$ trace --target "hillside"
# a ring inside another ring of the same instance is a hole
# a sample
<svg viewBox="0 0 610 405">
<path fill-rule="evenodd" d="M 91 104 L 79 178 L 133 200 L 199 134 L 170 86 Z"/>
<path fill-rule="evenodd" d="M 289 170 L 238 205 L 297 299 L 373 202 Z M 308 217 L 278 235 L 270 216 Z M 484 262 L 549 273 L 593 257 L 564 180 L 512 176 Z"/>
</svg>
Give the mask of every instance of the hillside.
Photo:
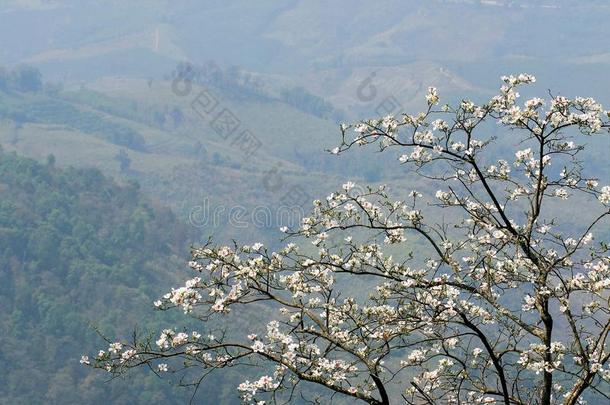
<svg viewBox="0 0 610 405">
<path fill-rule="evenodd" d="M 142 377 L 142 390 L 134 390 L 129 381 L 106 384 L 104 375 L 93 375 L 80 367 L 78 360 L 84 348 L 93 341 L 102 342 L 91 327 L 96 326 L 105 333 L 126 335 L 136 324 L 160 325 L 150 303 L 179 276 L 173 269 L 180 268 L 187 251 L 188 228 L 178 224 L 174 215 L 167 210 L 154 207 L 142 194 L 136 185 L 119 186 L 95 169 L 57 169 L 52 158 L 45 164 L 0 151 L 0 273 L 3 281 L 0 285 L 0 361 L 3 365 L 0 371 L 0 403 L 26 404 L 41 403 L 88 403 L 92 404 L 170 402 L 182 398 L 183 392 L 172 391 L 164 384 L 158 384 L 154 376 Z"/>
<path fill-rule="evenodd" d="M 225 226 L 232 207 L 244 207 L 251 226 L 256 207 L 267 215 L 273 207 L 284 204 L 301 211 L 307 210 L 312 200 L 341 183 L 348 172 L 354 177 L 366 177 L 374 181 L 383 177 L 381 159 L 372 159 L 367 164 L 349 159 L 338 160 L 323 150 L 335 146 L 339 133 L 336 123 L 303 110 L 315 107 L 305 93 L 293 93 L 290 103 L 279 96 L 268 94 L 244 96 L 242 87 L 232 88 L 225 82 L 194 86 L 190 96 L 182 97 L 173 93 L 171 80 L 150 82 L 134 79 L 105 78 L 94 82 L 86 88 L 70 87 L 56 91 L 25 92 L 0 90 L 0 143 L 7 149 L 42 161 L 50 152 L 57 157 L 58 164 L 82 167 L 94 165 L 108 175 L 127 181 L 136 179 L 152 198 L 173 208 L 183 221 L 187 221 L 191 208 L 200 206 L 204 199 L 214 206 L 223 207 L 225 213 L 207 229 L 201 231 L 203 235 L 217 234 L 228 239 L 235 237 Z M 205 87 L 217 98 L 221 106 L 239 120 L 239 127 L 231 137 L 219 135 L 211 121 L 199 115 L 192 106 L 193 101 Z M 264 224 L 249 227 L 246 237 L 257 238 L 264 237 L 281 226 L 277 221 L 263 220 Z M 241 144 L 237 136 L 246 130 L 256 138 L 256 148 L 249 149 Z"/>
<path fill-rule="evenodd" d="M 303 86 L 337 102 L 350 95 L 349 102 L 337 106 L 344 109 L 355 102 L 351 86 L 348 93 L 342 90 L 354 79 L 380 68 L 380 81 L 391 80 L 389 75 L 406 69 L 407 74 L 423 78 L 424 85 L 434 81 L 439 74 L 437 67 L 457 78 L 456 83 L 467 82 L 494 86 L 498 76 L 509 73 L 513 65 L 517 70 L 554 76 L 550 84 L 554 89 L 567 77 L 603 78 L 610 62 L 605 41 L 610 8 L 607 2 L 599 0 L 540 0 L 532 1 L 500 0 L 495 1 L 459 0 L 354 2 L 348 11 L 341 3 L 297 0 L 280 3 L 266 0 L 254 3 L 242 0 L 229 3 L 214 0 L 202 2 L 190 0 L 178 3 L 165 0 L 99 3 L 95 1 L 36 1 L 10 0 L 3 3 L 0 15 L 0 38 L 6 38 L 0 51 L 0 62 L 4 64 L 28 63 L 37 65 L 53 80 L 87 82 L 104 76 L 159 77 L 180 61 L 189 60 L 198 64 L 212 59 L 225 66 L 236 65 L 272 76 L 274 81 Z M 578 85 L 582 90 L 598 97 L 608 90 L 605 80 L 586 80 Z"/>
</svg>

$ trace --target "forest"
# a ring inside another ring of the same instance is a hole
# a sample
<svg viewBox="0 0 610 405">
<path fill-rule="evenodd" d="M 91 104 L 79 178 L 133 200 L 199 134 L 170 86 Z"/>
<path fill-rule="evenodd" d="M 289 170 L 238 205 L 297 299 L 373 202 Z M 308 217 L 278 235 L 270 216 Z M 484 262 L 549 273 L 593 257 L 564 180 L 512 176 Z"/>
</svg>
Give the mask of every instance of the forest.
<svg viewBox="0 0 610 405">
<path fill-rule="evenodd" d="M 91 341 L 101 341 L 94 328 L 106 333 L 119 332 L 115 326 L 126 322 L 135 325 L 160 322 L 148 309 L 160 287 L 176 276 L 172 270 L 179 268 L 190 229 L 178 223 L 171 211 L 156 206 L 143 196 L 137 184 L 119 185 L 96 169 L 56 168 L 53 155 L 44 164 L 7 152 L 0 153 L 0 266 L 3 281 L 0 285 L 0 330 L 0 362 L 4 365 L 0 370 L 0 395 L 20 404 L 47 403 L 142 403 L 175 401 L 177 394 L 153 377 L 144 376 L 146 388 L 134 393 L 128 382 L 104 383 L 104 377 L 89 375 L 78 363 L 82 346 Z"/>
</svg>

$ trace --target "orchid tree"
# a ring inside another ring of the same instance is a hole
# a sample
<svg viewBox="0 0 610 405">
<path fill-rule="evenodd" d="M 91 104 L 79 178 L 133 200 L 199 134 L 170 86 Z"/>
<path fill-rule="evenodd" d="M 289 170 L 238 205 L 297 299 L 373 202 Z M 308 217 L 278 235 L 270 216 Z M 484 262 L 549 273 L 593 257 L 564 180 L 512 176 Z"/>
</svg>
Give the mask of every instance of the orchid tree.
<svg viewBox="0 0 610 405">
<path fill-rule="evenodd" d="M 586 171 L 584 139 L 610 129 L 610 113 L 592 98 L 568 98 L 550 94 L 547 100 L 535 97 L 521 103 L 518 88 L 536 81 L 532 75 L 505 76 L 499 94 L 481 106 L 465 99 L 453 106 L 440 104 L 437 89 L 428 88 L 426 110 L 415 115 L 389 116 L 341 126 L 341 144 L 330 152 L 340 155 L 357 146 L 375 145 L 386 154 L 396 150 L 397 164 L 410 165 L 437 194 L 426 199 L 421 191 L 402 190 L 402 199 L 391 198 L 388 186 L 368 187 L 363 191 L 350 182 L 324 199 L 313 201 L 312 215 L 303 219 L 299 229 L 282 229 L 286 236 L 277 252 L 260 244 L 219 246 L 209 243 L 193 249 L 189 265 L 195 276 L 171 291 L 153 304 L 162 311 L 178 308 L 199 323 L 197 331 L 171 326 L 154 336 L 109 343 L 95 356 L 83 356 L 81 362 L 117 376 L 144 365 L 160 375 L 181 375 L 181 382 L 199 387 L 209 373 L 233 366 L 261 372 L 236 387 L 243 402 L 260 404 L 298 402 L 308 399 L 322 404 L 345 397 L 371 404 L 563 404 L 606 403 L 610 398 L 609 332 L 610 256 L 607 242 L 610 213 L 610 185 Z M 261 313 L 265 309 L 271 318 L 244 331 L 242 323 L 222 321 L 233 314 Z"/>
</svg>

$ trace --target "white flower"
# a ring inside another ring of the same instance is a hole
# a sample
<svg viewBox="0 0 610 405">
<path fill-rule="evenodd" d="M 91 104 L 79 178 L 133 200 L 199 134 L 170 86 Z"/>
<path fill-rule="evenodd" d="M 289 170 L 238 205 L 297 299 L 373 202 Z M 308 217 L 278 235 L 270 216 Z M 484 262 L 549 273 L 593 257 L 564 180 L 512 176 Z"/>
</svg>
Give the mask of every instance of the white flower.
<svg viewBox="0 0 610 405">
<path fill-rule="evenodd" d="M 172 346 L 176 347 L 185 343 L 188 341 L 188 336 L 186 333 L 182 332 L 180 332 L 173 337 L 172 342 Z"/>
<path fill-rule="evenodd" d="M 424 350 L 420 349 L 415 349 L 417 350 L 414 350 L 409 354 L 407 358 L 409 363 L 413 364 L 416 363 L 422 362 L 426 360 L 426 354 Z"/>
<path fill-rule="evenodd" d="M 167 372 L 168 370 L 168 365 L 165 363 L 160 363 L 162 364 L 158 364 L 157 369 L 160 372 Z"/>
<path fill-rule="evenodd" d="M 516 158 L 517 158 L 517 162 L 522 162 L 527 159 L 531 159 L 533 158 L 533 154 L 531 148 L 527 148 L 527 149 L 517 151 L 515 154 Z"/>
<path fill-rule="evenodd" d="M 526 108 L 531 109 L 535 109 L 543 105 L 544 105 L 544 100 L 536 97 L 526 101 L 524 104 Z"/>
<path fill-rule="evenodd" d="M 452 149 L 457 152 L 464 150 L 466 146 L 464 143 L 460 142 L 453 142 L 451 146 Z"/>
<path fill-rule="evenodd" d="M 122 349 L 122 345 L 120 342 L 116 342 L 110 344 L 108 351 L 113 354 L 117 354 Z"/>
<path fill-rule="evenodd" d="M 264 352 L 265 348 L 265 347 L 264 343 L 258 340 L 257 339 L 251 347 L 254 352 Z"/>
<path fill-rule="evenodd" d="M 582 241 L 583 245 L 586 245 L 590 243 L 594 238 L 593 234 L 591 233 L 589 233 L 583 237 Z"/>
<path fill-rule="evenodd" d="M 89 365 L 90 365 L 89 357 L 85 355 L 83 355 L 80 360 L 80 364 Z"/>
<path fill-rule="evenodd" d="M 437 199 L 441 200 L 442 202 L 447 203 L 449 202 L 451 198 L 451 194 L 449 192 L 445 192 L 441 190 L 438 190 L 435 195 Z"/>
<path fill-rule="evenodd" d="M 417 163 L 423 163 L 428 161 L 431 160 L 431 156 L 424 148 L 420 146 L 415 146 L 417 147 L 414 147 L 412 152 L 408 157 L 408 159 L 413 161 Z"/>
<path fill-rule="evenodd" d="M 472 112 L 475 110 L 475 106 L 473 102 L 469 100 L 462 100 L 460 106 L 464 111 L 468 112 Z"/>
<path fill-rule="evenodd" d="M 124 362 L 129 360 L 133 358 L 133 357 L 137 357 L 136 352 L 137 354 L 136 350 L 132 349 L 129 349 L 122 353 L 121 358 L 121 362 Z"/>
<path fill-rule="evenodd" d="M 218 312 L 222 312 L 226 310 L 225 301 L 223 300 L 217 300 L 211 308 L 215 311 Z"/>
<path fill-rule="evenodd" d="M 530 311 L 535 308 L 536 299 L 535 298 L 530 296 L 531 295 L 525 295 L 524 299 L 525 303 L 522 306 L 522 310 L 525 312 Z"/>
<path fill-rule="evenodd" d="M 598 198 L 601 203 L 604 204 L 610 204 L 610 186 L 605 186 L 601 188 L 601 193 Z"/>
<path fill-rule="evenodd" d="M 434 87 L 429 87 L 426 96 L 426 98 L 428 105 L 434 105 L 438 103 L 439 99 L 438 92 L 436 88 Z"/>
<path fill-rule="evenodd" d="M 571 238 L 568 238 L 564 240 L 564 244 L 569 247 L 573 247 L 577 245 L 578 243 L 575 239 Z"/>
<path fill-rule="evenodd" d="M 594 180 L 587 180 L 586 182 L 586 186 L 591 189 L 592 189 L 598 186 L 598 181 Z"/>
<path fill-rule="evenodd" d="M 554 196 L 558 197 L 563 200 L 567 200 L 569 196 L 569 194 L 565 189 L 561 188 L 560 189 L 556 189 L 553 194 Z"/>
<path fill-rule="evenodd" d="M 437 119 L 432 122 L 432 126 L 434 131 L 438 130 L 442 130 L 443 131 L 448 129 L 448 123 L 441 119 Z"/>
<path fill-rule="evenodd" d="M 346 191 L 348 191 L 352 189 L 355 185 L 353 182 L 349 181 L 347 183 L 343 184 L 342 188 Z"/>
<path fill-rule="evenodd" d="M 506 237 L 505 233 L 503 231 L 499 230 L 495 230 L 492 235 L 494 238 L 499 239 L 505 239 Z"/>
</svg>

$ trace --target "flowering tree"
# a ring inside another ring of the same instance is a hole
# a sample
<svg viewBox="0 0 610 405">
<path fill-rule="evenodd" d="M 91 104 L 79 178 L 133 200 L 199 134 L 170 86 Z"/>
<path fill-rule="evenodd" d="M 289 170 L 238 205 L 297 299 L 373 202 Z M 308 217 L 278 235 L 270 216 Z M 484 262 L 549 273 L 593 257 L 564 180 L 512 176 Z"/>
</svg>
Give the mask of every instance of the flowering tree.
<svg viewBox="0 0 610 405">
<path fill-rule="evenodd" d="M 452 404 L 475 403 L 521 404 L 584 403 L 586 398 L 599 404 L 610 397 L 609 335 L 610 246 L 598 239 L 607 236 L 610 213 L 610 187 L 587 175 L 579 160 L 583 147 L 579 139 L 610 129 L 609 112 L 591 98 L 551 96 L 548 102 L 536 97 L 518 105 L 518 86 L 535 82 L 534 76 L 523 74 L 504 78 L 500 93 L 482 106 L 465 99 L 455 106 L 440 106 L 437 91 L 430 87 L 427 96 L 427 110 L 416 115 L 389 116 L 342 127 L 342 143 L 331 152 L 339 155 L 354 147 L 375 144 L 383 151 L 400 150 L 399 162 L 414 165 L 417 172 L 441 188 L 427 204 L 422 194 L 414 190 L 402 200 L 393 200 L 385 186 L 357 193 L 351 181 L 322 201 L 315 200 L 313 212 L 298 229 L 282 229 L 291 243 L 273 253 L 259 243 L 251 246 L 215 246 L 211 243 L 193 250 L 190 267 L 198 275 L 154 303 L 160 311 L 178 307 L 201 322 L 201 331 L 169 328 L 152 338 L 110 343 L 92 359 L 84 355 L 81 362 L 117 375 L 146 364 L 157 373 L 181 373 L 182 382 L 198 386 L 209 372 L 231 366 L 260 365 L 263 374 L 238 386 L 243 402 L 264 403 L 296 400 L 298 393 L 352 397 L 370 404 Z M 249 310 L 260 313 L 264 307 L 273 317 L 248 331 L 217 322 L 236 310 L 245 317 Z M 491 121 L 508 130 L 519 150 L 510 151 L 505 160 L 491 152 L 496 138 L 488 135 Z M 368 294 L 355 292 L 354 281 L 374 287 Z M 407 251 L 414 244 L 428 246 L 417 254 Z M 449 223 L 438 220 L 442 212 L 452 219 Z"/>
</svg>

